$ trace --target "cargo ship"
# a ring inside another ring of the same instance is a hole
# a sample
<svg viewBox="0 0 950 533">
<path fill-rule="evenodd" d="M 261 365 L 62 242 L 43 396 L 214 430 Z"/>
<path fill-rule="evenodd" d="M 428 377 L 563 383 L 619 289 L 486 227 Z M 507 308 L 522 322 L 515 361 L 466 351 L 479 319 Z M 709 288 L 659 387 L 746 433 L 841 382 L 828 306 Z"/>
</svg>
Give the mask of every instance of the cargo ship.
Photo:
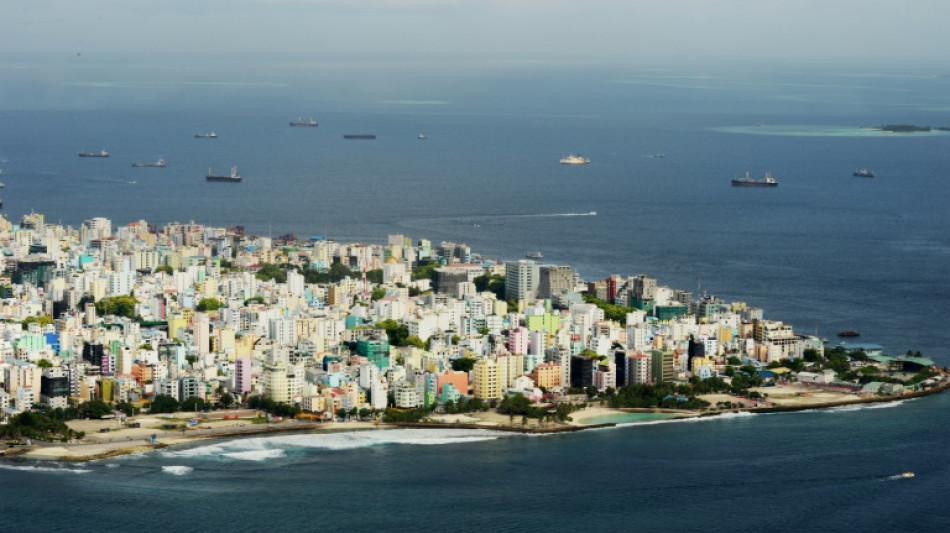
<svg viewBox="0 0 950 533">
<path fill-rule="evenodd" d="M 79 152 L 78 157 L 108 157 L 109 153 L 105 150 L 102 150 L 98 152 Z"/>
<path fill-rule="evenodd" d="M 874 172 L 867 168 L 862 168 L 860 169 L 856 169 L 853 173 L 853 177 L 864 177 L 869 178 L 874 177 Z"/>
<path fill-rule="evenodd" d="M 208 133 L 198 133 L 193 136 L 197 139 L 215 139 L 219 136 L 213 131 L 212 131 Z"/>
<path fill-rule="evenodd" d="M 237 171 L 237 166 L 232 167 L 229 175 L 223 175 L 215 174 L 213 170 L 210 167 L 208 173 L 206 176 L 206 181 L 213 182 L 241 182 L 242 178 Z"/>
<path fill-rule="evenodd" d="M 776 187 L 779 183 L 768 171 L 762 179 L 751 178 L 748 172 L 746 172 L 745 176 L 740 178 L 734 178 L 730 181 L 733 187 Z"/>
<path fill-rule="evenodd" d="M 371 140 L 376 139 L 376 134 L 344 134 L 343 137 L 345 139 L 356 139 Z"/>
<path fill-rule="evenodd" d="M 166 167 L 166 162 L 161 156 L 157 161 L 153 162 L 135 162 L 130 165 L 133 167 L 139 168 L 144 167 Z"/>
<path fill-rule="evenodd" d="M 311 117 L 308 121 L 304 121 L 300 116 L 296 121 L 292 121 L 288 124 L 292 127 L 314 127 L 318 126 L 318 122 Z"/>
<path fill-rule="evenodd" d="M 571 154 L 560 159 L 560 164 L 567 165 L 581 165 L 590 163 L 590 159 L 588 158 L 573 154 Z"/>
</svg>

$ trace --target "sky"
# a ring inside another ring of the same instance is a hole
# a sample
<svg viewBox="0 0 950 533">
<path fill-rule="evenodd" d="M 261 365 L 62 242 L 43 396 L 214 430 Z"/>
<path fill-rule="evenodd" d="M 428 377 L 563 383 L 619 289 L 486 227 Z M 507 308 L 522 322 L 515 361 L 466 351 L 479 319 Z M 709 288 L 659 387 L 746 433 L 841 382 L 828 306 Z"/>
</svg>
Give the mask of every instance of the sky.
<svg viewBox="0 0 950 533">
<path fill-rule="evenodd" d="M 353 58 L 393 63 L 431 60 L 446 65 L 525 63 L 736 63 L 769 61 L 946 64 L 950 38 L 945 26 L 950 17 L 950 0 L 364 0 L 65 0 L 8 1 L 0 22 L 0 61 L 25 63 L 36 57 L 86 57 L 133 61 L 172 60 L 183 64 L 205 58 L 235 61 L 259 59 L 311 60 Z"/>
</svg>

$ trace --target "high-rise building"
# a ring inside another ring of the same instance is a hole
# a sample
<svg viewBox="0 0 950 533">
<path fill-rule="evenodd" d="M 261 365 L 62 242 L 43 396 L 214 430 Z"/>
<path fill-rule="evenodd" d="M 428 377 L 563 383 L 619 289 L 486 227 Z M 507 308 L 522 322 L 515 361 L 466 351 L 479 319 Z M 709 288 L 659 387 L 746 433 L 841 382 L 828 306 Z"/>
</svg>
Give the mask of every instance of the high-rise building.
<svg viewBox="0 0 950 533">
<path fill-rule="evenodd" d="M 625 376 L 625 385 L 645 384 L 653 381 L 651 373 L 651 358 L 643 354 L 634 354 L 626 357 L 625 362 L 626 369 Z"/>
<path fill-rule="evenodd" d="M 506 299 L 510 299 L 531 301 L 537 298 L 539 282 L 539 263 L 529 260 L 519 260 L 519 261 L 506 263 L 505 295 Z"/>
<path fill-rule="evenodd" d="M 574 279 L 575 275 L 573 269 L 569 266 L 541 265 L 539 268 L 539 277 L 537 293 L 537 299 L 551 299 L 565 291 L 571 291 L 574 286 Z"/>
<path fill-rule="evenodd" d="M 234 392 L 241 394 L 251 392 L 252 385 L 251 366 L 251 361 L 250 357 L 239 357 L 235 363 L 235 381 Z"/>
<path fill-rule="evenodd" d="M 573 355 L 570 360 L 570 386 L 573 388 L 584 388 L 593 385 L 593 375 L 594 363 L 591 358 L 584 355 Z"/>
</svg>

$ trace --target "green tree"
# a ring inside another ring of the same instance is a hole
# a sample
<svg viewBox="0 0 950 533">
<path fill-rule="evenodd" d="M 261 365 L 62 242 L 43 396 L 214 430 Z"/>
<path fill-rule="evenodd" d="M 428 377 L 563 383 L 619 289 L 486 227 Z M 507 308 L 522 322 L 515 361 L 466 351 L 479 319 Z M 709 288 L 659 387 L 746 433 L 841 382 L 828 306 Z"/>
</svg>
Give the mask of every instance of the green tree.
<svg viewBox="0 0 950 533">
<path fill-rule="evenodd" d="M 438 262 L 430 262 L 416 267 L 412 269 L 411 278 L 413 280 L 429 279 L 431 280 L 433 276 L 433 271 L 442 265 Z"/>
<path fill-rule="evenodd" d="M 105 402 L 98 400 L 93 400 L 80 404 L 79 412 L 87 418 L 94 419 L 100 419 L 105 416 L 113 414 L 113 409 Z"/>
<path fill-rule="evenodd" d="M 133 319 L 135 318 L 135 305 L 139 302 L 132 296 L 127 296 L 123 295 L 121 296 L 107 297 L 95 303 L 96 311 L 99 316 L 113 315 Z"/>
<path fill-rule="evenodd" d="M 261 296 L 253 296 L 253 297 L 246 299 L 242 305 L 247 306 L 251 303 L 265 304 L 265 299 Z"/>
<path fill-rule="evenodd" d="M 174 273 L 174 269 L 170 266 L 166 265 L 162 265 L 162 266 L 157 267 L 154 272 L 156 273 L 161 272 L 163 272 L 169 275 L 173 275 Z"/>
<path fill-rule="evenodd" d="M 257 279 L 264 281 L 274 280 L 279 283 L 286 283 L 286 273 L 280 266 L 269 263 L 264 263 L 255 275 Z"/>
<path fill-rule="evenodd" d="M 195 308 L 195 310 L 201 312 L 214 311 L 225 306 L 221 301 L 215 298 L 202 298 L 198 303 Z"/>
<path fill-rule="evenodd" d="M 604 314 L 606 319 L 618 322 L 622 325 L 626 325 L 626 314 L 635 310 L 635 308 L 629 307 L 625 307 L 611 304 L 592 295 L 586 293 L 581 295 L 586 303 L 591 303 L 604 310 Z"/>
<path fill-rule="evenodd" d="M 29 324 L 34 323 L 38 323 L 42 327 L 52 324 L 53 320 L 51 315 L 42 315 L 40 316 L 32 316 L 28 317 L 22 321 L 23 329 L 27 331 Z"/>
<path fill-rule="evenodd" d="M 366 272 L 366 279 L 371 283 L 379 285 L 383 283 L 383 273 L 382 269 L 374 269 Z"/>
<path fill-rule="evenodd" d="M 494 275 L 486 275 L 488 274 L 476 277 L 473 281 L 478 292 L 490 291 L 500 300 L 504 300 L 505 294 L 505 276 L 496 274 Z"/>
<path fill-rule="evenodd" d="M 383 288 L 374 288 L 371 293 L 371 300 L 374 301 L 379 300 L 385 297 L 387 293 L 387 290 Z"/>
<path fill-rule="evenodd" d="M 156 395 L 153 399 L 150 408 L 150 413 L 172 413 L 179 410 L 179 402 L 171 396 L 167 395 Z"/>
<path fill-rule="evenodd" d="M 196 397 L 189 397 L 182 401 L 179 406 L 179 410 L 187 412 L 189 411 L 193 412 L 202 411 L 206 409 L 206 402 L 202 398 Z"/>
<path fill-rule="evenodd" d="M 234 398 L 230 393 L 225 393 L 220 396 L 219 401 L 224 408 L 230 408 L 234 403 Z"/>
<path fill-rule="evenodd" d="M 386 331 L 391 346 L 408 346 L 409 330 L 407 324 L 400 324 L 391 319 L 388 319 L 383 321 L 378 322 L 376 326 Z"/>
<path fill-rule="evenodd" d="M 51 362 L 44 358 L 43 358 L 36 362 L 37 367 L 41 368 L 51 368 L 54 366 Z"/>
<path fill-rule="evenodd" d="M 130 417 L 134 416 L 139 414 L 141 410 L 128 402 L 120 402 L 116 404 L 116 410 L 121 411 Z"/>
<path fill-rule="evenodd" d="M 532 402 L 522 394 L 515 394 L 502 399 L 498 406 L 498 412 L 502 414 L 525 415 L 531 413 L 532 407 Z"/>
<path fill-rule="evenodd" d="M 462 358 L 453 359 L 451 362 L 452 370 L 460 372 L 468 372 L 472 370 L 477 359 L 470 357 L 460 357 Z"/>
</svg>

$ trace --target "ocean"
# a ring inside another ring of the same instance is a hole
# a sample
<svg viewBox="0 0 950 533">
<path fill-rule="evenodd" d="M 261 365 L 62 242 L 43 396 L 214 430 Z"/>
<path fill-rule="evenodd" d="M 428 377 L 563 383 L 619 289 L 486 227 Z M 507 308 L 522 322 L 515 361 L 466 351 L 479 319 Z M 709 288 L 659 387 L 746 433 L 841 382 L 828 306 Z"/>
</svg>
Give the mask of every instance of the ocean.
<svg viewBox="0 0 950 533">
<path fill-rule="evenodd" d="M 70 226 L 100 215 L 121 224 L 141 219 L 245 226 L 250 233 L 320 235 L 342 241 L 384 242 L 389 234 L 465 243 L 488 258 L 514 259 L 536 249 L 550 262 L 573 265 L 584 279 L 648 273 L 666 285 L 765 308 L 765 317 L 792 323 L 797 331 L 834 339 L 838 330 L 855 330 L 893 355 L 917 349 L 943 366 L 950 363 L 948 260 L 950 256 L 949 134 L 888 134 L 859 128 L 884 124 L 950 125 L 950 79 L 919 69 L 761 67 L 753 70 L 665 69 L 604 66 L 585 69 L 527 68 L 467 76 L 429 74 L 416 86 L 275 76 L 272 84 L 122 84 L 108 78 L 53 84 L 32 77 L 0 84 L 0 162 L 4 215 L 14 221 L 32 210 Z M 252 530 L 264 527 L 339 529 L 430 526 L 498 530 L 634 527 L 705 529 L 934 529 L 950 521 L 937 498 L 948 488 L 946 398 L 940 395 L 890 406 L 654 424 L 547 437 L 424 432 L 403 436 L 365 434 L 280 438 L 222 443 L 222 450 L 176 455 L 167 452 L 52 470 L 0 469 L 0 517 L 16 516 L 15 531 L 67 529 L 78 520 L 117 530 L 175 527 Z M 758 177 L 769 171 L 780 181 L 777 189 L 731 188 L 728 180 L 747 171 Z M 235 164 L 245 179 L 241 184 L 204 182 L 209 166 L 222 173 Z M 593 163 L 575 168 L 557 164 L 569 152 L 588 156 Z M 26 501 L 31 509 L 69 505 L 69 514 L 23 514 Z M 154 504 L 161 512 L 146 516 L 123 511 L 130 505 Z M 168 168 L 131 168 L 131 163 L 161 157 Z M 319 120 L 318 128 L 289 128 L 297 116 Z M 77 158 L 78 151 L 109 150 L 110 158 Z M 343 140 L 347 133 L 373 133 L 377 140 Z M 873 168 L 875 178 L 851 177 L 861 167 Z M 195 139 L 193 135 L 214 130 L 219 139 Z M 888 478 L 912 469 L 914 480 Z"/>
</svg>

